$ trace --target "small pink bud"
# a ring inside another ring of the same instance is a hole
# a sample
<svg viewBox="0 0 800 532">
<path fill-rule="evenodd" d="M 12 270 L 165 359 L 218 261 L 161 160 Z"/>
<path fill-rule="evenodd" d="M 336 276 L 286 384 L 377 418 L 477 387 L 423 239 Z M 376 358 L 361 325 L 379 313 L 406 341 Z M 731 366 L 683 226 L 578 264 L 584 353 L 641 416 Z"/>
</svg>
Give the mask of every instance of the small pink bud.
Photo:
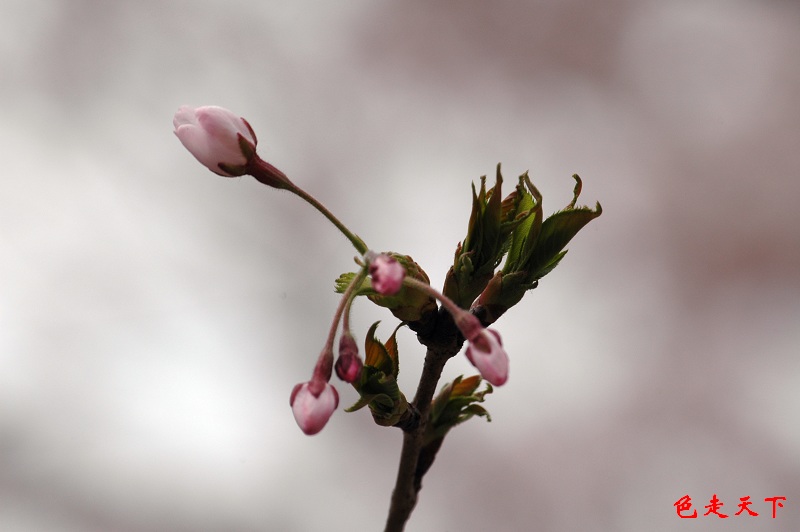
<svg viewBox="0 0 800 532">
<path fill-rule="evenodd" d="M 503 347 L 499 333 L 490 329 L 484 329 L 469 342 L 466 352 L 466 355 L 469 361 L 477 368 L 484 379 L 494 385 L 498 386 L 502 385 L 507 381 L 509 369 L 509 359 L 507 354 Z"/>
<path fill-rule="evenodd" d="M 340 339 L 339 356 L 335 364 L 335 370 L 338 377 L 345 382 L 352 383 L 359 379 L 363 365 L 363 363 L 358 355 L 358 350 L 354 338 L 348 333 L 344 333 Z"/>
<path fill-rule="evenodd" d="M 397 294 L 401 288 L 405 274 L 405 270 L 401 264 L 394 258 L 385 254 L 381 254 L 374 257 L 370 263 L 369 272 L 372 278 L 372 286 L 375 291 L 382 295 L 389 296 Z"/>
<path fill-rule="evenodd" d="M 173 122 L 175 128 L 174 133 L 195 158 L 213 172 L 219 175 L 230 177 L 244 174 L 246 166 L 255 154 L 255 148 L 257 141 L 255 134 L 247 121 L 224 108 L 213 106 L 194 108 L 183 106 L 176 112 Z"/>
<path fill-rule="evenodd" d="M 311 386 L 319 383 L 310 382 L 297 384 L 292 391 L 290 398 L 290 403 L 296 422 L 303 432 L 308 435 L 313 435 L 322 430 L 338 405 L 339 398 L 336 389 L 328 383 L 324 383 L 320 390 L 315 394 L 314 388 L 320 388 L 320 386 Z"/>
</svg>

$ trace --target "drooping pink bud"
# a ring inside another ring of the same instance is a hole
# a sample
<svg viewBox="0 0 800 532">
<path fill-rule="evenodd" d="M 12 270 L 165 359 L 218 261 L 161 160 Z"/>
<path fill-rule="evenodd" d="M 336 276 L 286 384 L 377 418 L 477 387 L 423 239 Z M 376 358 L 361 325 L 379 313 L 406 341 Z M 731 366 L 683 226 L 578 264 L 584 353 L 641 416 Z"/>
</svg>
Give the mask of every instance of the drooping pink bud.
<svg viewBox="0 0 800 532">
<path fill-rule="evenodd" d="M 344 333 L 340 339 L 339 350 L 339 356 L 335 364 L 335 370 L 338 377 L 345 382 L 352 383 L 359 379 L 363 365 L 362 361 L 358 355 L 358 351 L 356 343 L 352 335 L 348 333 Z"/>
<path fill-rule="evenodd" d="M 228 177 L 243 175 L 250 160 L 255 156 L 256 136 L 247 121 L 228 110 L 217 106 L 210 106 L 194 108 L 187 106 L 181 106 L 176 113 L 173 122 L 175 128 L 174 133 L 196 159 L 216 174 Z"/>
<path fill-rule="evenodd" d="M 338 406 L 339 397 L 335 388 L 327 382 L 310 381 L 303 383 L 297 384 L 292 391 L 290 398 L 290 403 L 297 424 L 306 435 L 313 435 L 321 431 Z"/>
<path fill-rule="evenodd" d="M 379 254 L 370 261 L 369 272 L 372 278 L 372 286 L 375 291 L 382 295 L 389 296 L 397 294 L 400 290 L 405 276 L 405 270 L 401 264 L 394 258 L 386 254 Z"/>
<path fill-rule="evenodd" d="M 470 342 L 466 351 L 466 355 L 469 361 L 477 368 L 484 379 L 494 385 L 498 386 L 502 385 L 507 381 L 509 369 L 509 358 L 503 347 L 499 333 L 491 329 L 483 329 Z"/>
</svg>

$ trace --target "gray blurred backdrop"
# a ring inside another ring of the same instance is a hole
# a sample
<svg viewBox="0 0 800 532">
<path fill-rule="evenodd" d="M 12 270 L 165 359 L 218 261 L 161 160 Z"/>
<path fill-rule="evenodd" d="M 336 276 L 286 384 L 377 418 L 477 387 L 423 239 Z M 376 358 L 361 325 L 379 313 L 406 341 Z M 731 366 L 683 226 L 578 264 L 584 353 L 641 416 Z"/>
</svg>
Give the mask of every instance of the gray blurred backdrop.
<svg viewBox="0 0 800 532">
<path fill-rule="evenodd" d="M 573 240 L 562 266 L 497 323 L 512 361 L 510 381 L 486 401 L 494 421 L 473 420 L 452 431 L 427 478 L 409 531 L 476 531 L 797 530 L 800 525 L 800 234 L 800 105 L 800 6 L 796 1 L 418 1 L 0 0 L 0 531 L 328 531 L 382 530 L 402 440 L 399 430 L 376 427 L 367 412 L 336 412 L 323 433 L 309 439 L 296 427 L 288 402 L 293 385 L 309 378 L 338 300 L 331 287 L 337 274 L 352 269 L 353 248 L 324 219 L 292 195 L 268 189 L 249 178 L 223 179 L 198 164 L 172 134 L 172 115 L 179 105 L 222 105 L 247 118 L 258 133 L 260 153 L 329 206 L 373 248 L 410 253 L 439 287 L 467 226 L 471 184 L 502 162 L 508 185 L 527 169 L 543 193 L 546 214 L 569 203 L 575 172 L 584 178 L 583 204 L 602 203 L 605 212 Z M 400 331 L 401 386 L 412 396 L 424 353 L 410 331 Z M 353 312 L 359 336 L 377 319 L 384 340 L 397 323 L 388 312 L 361 301 Z M 681 521 L 672 503 L 689 494 L 701 518 Z M 711 495 L 717 494 L 730 518 L 701 517 Z M 474 372 L 462 354 L 446 367 L 445 378 Z M 750 496 L 760 517 L 733 516 L 743 496 Z M 775 520 L 764 497 L 787 496 Z M 337 383 L 345 407 L 357 396 Z"/>
</svg>

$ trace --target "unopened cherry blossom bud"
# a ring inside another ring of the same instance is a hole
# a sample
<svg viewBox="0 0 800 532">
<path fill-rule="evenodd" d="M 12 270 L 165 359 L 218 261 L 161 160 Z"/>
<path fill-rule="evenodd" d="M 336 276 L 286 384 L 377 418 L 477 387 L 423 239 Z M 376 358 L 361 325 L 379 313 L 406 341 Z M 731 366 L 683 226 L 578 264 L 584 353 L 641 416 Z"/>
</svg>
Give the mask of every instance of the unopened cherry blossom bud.
<svg viewBox="0 0 800 532">
<path fill-rule="evenodd" d="M 380 294 L 386 296 L 396 295 L 401 289 L 405 275 L 405 270 L 401 264 L 394 258 L 385 254 L 379 254 L 370 260 L 369 272 L 371 276 L 373 289 Z"/>
<path fill-rule="evenodd" d="M 187 106 L 181 106 L 176 113 L 173 122 L 175 128 L 174 133 L 195 158 L 213 172 L 219 175 L 231 177 L 245 174 L 247 165 L 255 155 L 256 135 L 246 120 L 221 107 L 213 106 L 194 108 Z"/>
<path fill-rule="evenodd" d="M 290 398 L 290 403 L 296 422 L 303 432 L 308 435 L 313 435 L 322 430 L 338 405 L 339 398 L 336 389 L 326 381 L 313 381 L 297 384 L 292 391 Z"/>
<path fill-rule="evenodd" d="M 482 377 L 491 384 L 498 386 L 502 385 L 507 381 L 509 369 L 509 358 L 503 347 L 499 333 L 491 329 L 483 329 L 470 342 L 466 351 L 467 358 L 479 371 Z"/>
<path fill-rule="evenodd" d="M 335 370 L 338 377 L 345 382 L 352 383 L 359 379 L 363 365 L 362 361 L 358 355 L 358 351 L 356 343 L 352 335 L 348 333 L 344 333 L 340 339 L 339 352 L 339 356 L 335 364 Z"/>
</svg>

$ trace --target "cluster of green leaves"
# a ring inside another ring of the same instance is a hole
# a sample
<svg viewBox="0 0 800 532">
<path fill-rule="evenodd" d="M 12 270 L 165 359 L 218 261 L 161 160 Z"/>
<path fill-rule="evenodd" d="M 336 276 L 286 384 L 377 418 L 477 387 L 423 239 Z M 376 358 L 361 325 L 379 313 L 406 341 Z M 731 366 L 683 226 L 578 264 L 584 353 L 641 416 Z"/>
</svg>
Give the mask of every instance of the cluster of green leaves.
<svg viewBox="0 0 800 532">
<path fill-rule="evenodd" d="M 523 206 L 522 197 L 515 191 L 501 202 L 502 175 L 498 164 L 495 186 L 486 191 L 486 176 L 481 177 L 480 192 L 476 191 L 474 182 L 472 186 L 473 200 L 466 238 L 457 247 L 453 266 L 449 269 L 445 281 L 443 293 L 462 308 L 468 308 L 486 286 L 511 245 L 511 236 L 516 228 L 532 214 L 532 206 Z"/>
<path fill-rule="evenodd" d="M 397 377 L 399 373 L 399 363 L 396 336 L 399 325 L 385 344 L 381 342 L 374 336 L 379 322 L 375 322 L 370 328 L 366 336 L 364 364 L 360 378 L 352 384 L 360 396 L 359 400 L 345 411 L 352 412 L 368 406 L 375 422 L 382 426 L 393 426 L 397 424 L 405 417 L 409 415 L 409 408 L 406 398 L 399 389 L 397 382 Z"/>
<path fill-rule="evenodd" d="M 466 238 L 457 246 L 454 262 L 446 277 L 444 293 L 463 308 L 483 307 L 482 319 L 490 324 L 522 298 L 526 291 L 534 288 L 539 280 L 556 267 L 566 253 L 565 246 L 588 222 L 600 215 L 602 211 L 599 202 L 594 210 L 575 206 L 582 187 L 580 177 L 573 175 L 576 182 L 572 200 L 567 207 L 544 219 L 542 209 L 542 197 L 525 172 L 513 191 L 501 201 L 502 175 L 498 164 L 495 187 L 486 191 L 485 176 L 481 178 L 481 188 L 477 193 L 473 184 L 473 203 Z M 505 262 L 501 270 L 495 271 L 505 256 Z"/>
<path fill-rule="evenodd" d="M 565 246 L 585 225 L 602 214 L 602 209 L 598 201 L 594 210 L 585 206 L 575 206 L 582 189 L 582 181 L 578 175 L 572 175 L 576 183 L 573 190 L 573 199 L 566 207 L 543 220 L 542 211 L 542 197 L 525 172 L 520 178 L 517 188 L 519 208 L 523 213 L 530 212 L 512 233 L 506 260 L 501 271 L 496 272 L 483 291 L 474 305 L 483 307 L 485 321 L 492 322 L 514 305 L 519 302 L 527 291 L 537 286 L 539 280 L 553 270 L 567 253 Z"/>
<path fill-rule="evenodd" d="M 488 422 L 492 420 L 489 414 L 479 403 L 483 402 L 486 395 L 492 393 L 493 388 L 487 381 L 485 390 L 477 391 L 483 379 L 476 375 L 466 378 L 460 376 L 445 386 L 433 401 L 428 425 L 426 431 L 424 444 L 443 438 L 451 428 L 475 416 L 486 417 Z"/>
</svg>

